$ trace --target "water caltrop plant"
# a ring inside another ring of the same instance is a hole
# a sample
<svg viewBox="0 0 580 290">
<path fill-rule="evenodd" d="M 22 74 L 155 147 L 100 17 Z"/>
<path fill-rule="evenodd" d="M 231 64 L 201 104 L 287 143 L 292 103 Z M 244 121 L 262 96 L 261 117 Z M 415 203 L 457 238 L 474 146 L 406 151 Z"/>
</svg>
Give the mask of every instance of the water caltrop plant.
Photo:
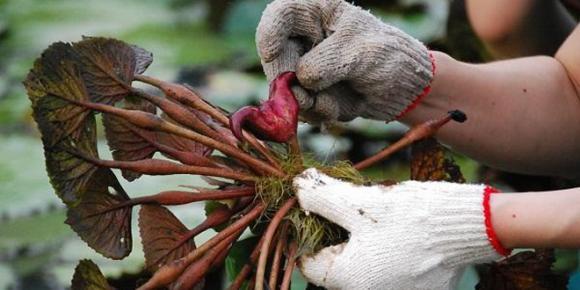
<svg viewBox="0 0 580 290">
<path fill-rule="evenodd" d="M 290 279 L 297 257 L 348 239 L 348 232 L 318 216 L 305 214 L 298 206 L 291 179 L 308 167 L 315 167 L 334 177 L 360 184 L 371 183 L 360 171 L 406 146 L 420 140 L 411 164 L 412 178 L 422 180 L 462 180 L 459 168 L 444 158 L 442 147 L 428 137 L 449 120 L 464 121 L 466 116 L 458 111 L 414 127 L 402 139 L 366 160 L 355 164 L 348 161 L 339 161 L 329 164 L 318 163 L 301 152 L 297 138 L 298 104 L 289 87 L 297 82 L 294 72 L 285 72 L 272 82 L 269 99 L 257 107 L 245 107 L 231 114 L 209 103 L 187 86 L 163 81 L 143 74 L 152 61 L 152 54 L 144 49 L 111 38 L 87 37 L 76 43 L 55 43 L 48 47 L 37 60 L 24 82 L 43 141 L 47 171 L 54 190 L 67 207 L 67 224 L 95 251 L 110 259 L 124 259 L 132 250 L 131 224 L 133 207 L 140 206 L 138 222 L 147 269 L 153 274 L 150 280 L 134 287 L 141 289 L 192 289 L 203 286 L 205 274 L 221 265 L 246 230 L 250 230 L 257 240 L 253 251 L 247 253 L 246 262 L 230 285 L 229 289 L 289 289 Z M 119 170 L 126 181 L 137 181 L 141 175 L 189 174 L 203 176 L 209 185 L 178 190 L 172 188 L 147 196 L 132 198 L 121 186 L 113 169 Z M 95 264 L 85 260 L 80 263 L 73 278 L 73 289 L 111 289 Z M 167 207 L 206 201 L 206 219 L 190 230 Z M 113 160 L 101 159 L 97 148 L 97 120 L 101 120 Z M 208 229 L 216 229 L 217 234 L 201 245 L 195 245 L 194 238 Z M 153 86 L 156 94 L 134 87 L 133 81 Z"/>
</svg>

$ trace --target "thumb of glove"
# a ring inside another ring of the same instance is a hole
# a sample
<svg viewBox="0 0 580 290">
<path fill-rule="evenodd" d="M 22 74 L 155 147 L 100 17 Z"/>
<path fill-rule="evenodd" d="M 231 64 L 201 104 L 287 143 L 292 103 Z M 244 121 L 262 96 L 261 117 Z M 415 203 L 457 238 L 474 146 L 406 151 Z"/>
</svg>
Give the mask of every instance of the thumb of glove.
<svg viewBox="0 0 580 290">
<path fill-rule="evenodd" d="M 307 279 L 310 282 L 318 286 L 323 285 L 328 288 L 334 288 L 338 285 L 333 285 L 337 281 L 330 281 L 329 278 L 335 276 L 330 274 L 333 270 L 333 265 L 344 249 L 346 245 L 346 243 L 335 245 L 324 248 L 315 254 L 310 256 L 302 256 L 300 260 L 299 268 L 302 273 Z"/>
</svg>

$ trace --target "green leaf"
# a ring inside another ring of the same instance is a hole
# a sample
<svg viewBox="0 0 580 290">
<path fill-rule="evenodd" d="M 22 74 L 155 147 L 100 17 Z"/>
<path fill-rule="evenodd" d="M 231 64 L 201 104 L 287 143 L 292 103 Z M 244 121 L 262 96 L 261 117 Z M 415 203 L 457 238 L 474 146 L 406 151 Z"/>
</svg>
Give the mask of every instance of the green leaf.
<svg viewBox="0 0 580 290">
<path fill-rule="evenodd" d="M 241 270 L 244 265 L 249 262 L 249 255 L 257 245 L 259 238 L 258 236 L 254 236 L 235 242 L 230 250 L 228 255 L 225 261 L 226 273 L 229 281 L 232 282 Z"/>
<path fill-rule="evenodd" d="M 13 218 L 6 220 L 0 221 L 0 255 L 5 253 L 14 251 L 24 246 L 40 247 L 44 247 L 61 243 L 73 235 L 68 227 L 62 223 L 65 217 L 65 212 L 60 210 L 44 212 L 40 214 L 26 215 Z M 34 231 L 34 236 L 29 233 Z M 4 201 L 9 203 L 9 200 Z"/>
<path fill-rule="evenodd" d="M 204 208 L 206 217 L 208 216 L 215 211 L 219 209 L 224 209 L 228 210 L 232 208 L 234 208 L 233 207 L 237 201 L 232 199 L 229 199 L 225 200 L 215 200 L 205 201 L 205 203 Z M 228 226 L 230 222 L 227 222 L 214 227 L 213 228 L 214 230 L 218 232 L 222 230 Z"/>
<path fill-rule="evenodd" d="M 178 259 L 184 256 L 195 248 L 195 243 L 188 230 L 173 214 L 169 209 L 159 205 L 143 205 L 139 212 L 139 226 L 147 268 L 153 273 L 162 266 L 170 262 Z"/>
<path fill-rule="evenodd" d="M 125 205 L 129 198 L 110 169 L 104 168 L 99 168 L 91 177 L 87 184 L 85 194 L 78 205 L 68 207 L 66 223 L 92 248 L 99 253 L 106 257 L 114 259 L 121 259 L 127 256 L 131 251 L 132 247 L 131 224 L 131 206 Z"/>
<path fill-rule="evenodd" d="M 578 268 L 579 264 L 579 258 L 578 253 L 579 253 L 577 249 L 555 249 L 555 261 L 552 268 L 555 272 L 572 272 Z"/>
<path fill-rule="evenodd" d="M 111 290 L 113 289 L 108 283 L 106 279 L 96 264 L 90 260 L 81 260 L 75 269 L 75 272 L 72 281 L 71 290 Z"/>
</svg>

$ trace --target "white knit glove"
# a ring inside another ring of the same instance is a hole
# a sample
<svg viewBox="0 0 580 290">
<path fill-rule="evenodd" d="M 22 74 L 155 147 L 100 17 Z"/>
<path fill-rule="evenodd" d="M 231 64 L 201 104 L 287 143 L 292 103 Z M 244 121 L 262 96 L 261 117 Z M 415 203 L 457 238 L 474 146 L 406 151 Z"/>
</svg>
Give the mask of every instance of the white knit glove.
<svg viewBox="0 0 580 290">
<path fill-rule="evenodd" d="M 422 43 L 394 27 L 384 23 L 368 12 L 341 0 L 276 0 L 267 6 L 258 25 L 256 37 L 257 46 L 267 78 L 271 80 L 284 71 L 296 71 L 299 82 L 308 92 L 295 86 L 294 90 L 300 103 L 302 116 L 310 120 L 326 121 L 331 120 L 347 121 L 359 116 L 388 121 L 392 120 L 403 113 L 418 98 L 427 94 L 434 70 L 434 64 L 427 49 Z"/>
<path fill-rule="evenodd" d="M 347 243 L 325 248 L 313 256 L 302 257 L 300 267 L 303 274 L 312 283 L 330 289 L 357 289 L 430 290 L 453 289 L 465 266 L 471 264 L 495 260 L 508 253 L 495 238 L 490 220 L 487 226 L 484 211 L 484 204 L 488 203 L 491 192 L 485 185 L 466 185 L 441 182 L 423 182 L 409 181 L 393 186 L 358 186 L 329 177 L 312 168 L 295 178 L 294 182 L 301 207 L 306 211 L 318 214 L 343 227 L 351 233 Z"/>
</svg>

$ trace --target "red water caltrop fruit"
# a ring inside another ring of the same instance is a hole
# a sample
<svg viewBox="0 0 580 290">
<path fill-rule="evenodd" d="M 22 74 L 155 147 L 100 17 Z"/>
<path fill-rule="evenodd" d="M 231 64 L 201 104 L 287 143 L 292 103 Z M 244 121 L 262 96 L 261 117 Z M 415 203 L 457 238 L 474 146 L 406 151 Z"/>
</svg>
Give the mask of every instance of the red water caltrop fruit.
<svg viewBox="0 0 580 290">
<path fill-rule="evenodd" d="M 296 81 L 296 76 L 294 72 L 284 72 L 271 82 L 270 86 L 269 99 L 261 104 L 259 107 L 247 106 L 240 109 L 231 115 L 230 120 L 230 126 L 233 133 L 238 139 L 242 140 L 242 129 L 246 129 L 254 134 L 260 139 L 282 143 L 287 142 L 296 135 L 299 106 L 297 101 L 291 89 L 291 85 Z"/>
</svg>

